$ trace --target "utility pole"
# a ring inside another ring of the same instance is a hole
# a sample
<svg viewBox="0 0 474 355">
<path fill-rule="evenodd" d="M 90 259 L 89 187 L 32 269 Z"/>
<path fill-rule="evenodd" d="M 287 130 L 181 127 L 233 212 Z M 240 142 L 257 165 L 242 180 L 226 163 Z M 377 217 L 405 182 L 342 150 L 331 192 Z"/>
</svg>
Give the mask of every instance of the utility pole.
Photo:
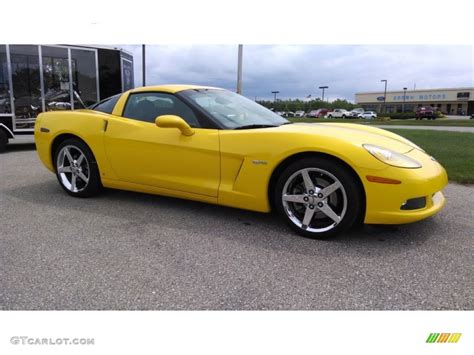
<svg viewBox="0 0 474 355">
<path fill-rule="evenodd" d="M 272 94 L 274 94 L 274 102 L 276 102 L 277 93 L 278 94 L 281 92 L 277 91 L 272 91 Z"/>
<path fill-rule="evenodd" d="M 238 64 L 237 83 L 237 90 L 235 91 L 239 94 L 242 94 L 242 64 L 243 50 L 243 46 L 244 45 L 240 44 L 238 46 Z"/>
<path fill-rule="evenodd" d="M 404 92 L 403 103 L 402 112 L 405 112 L 405 108 L 406 96 L 407 87 L 405 87 L 403 88 Z"/>
<path fill-rule="evenodd" d="M 328 86 L 319 86 L 319 89 L 322 89 L 322 102 L 324 102 L 324 97 L 325 89 L 328 89 Z"/>
<path fill-rule="evenodd" d="M 146 86 L 146 59 L 145 46 L 143 43 L 142 48 L 142 86 Z"/>
</svg>

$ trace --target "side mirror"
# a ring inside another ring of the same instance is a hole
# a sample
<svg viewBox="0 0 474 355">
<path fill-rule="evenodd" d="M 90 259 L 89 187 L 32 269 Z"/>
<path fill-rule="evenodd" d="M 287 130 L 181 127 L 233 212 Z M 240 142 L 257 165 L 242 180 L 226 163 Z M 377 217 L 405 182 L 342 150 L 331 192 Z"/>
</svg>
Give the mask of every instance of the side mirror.
<svg viewBox="0 0 474 355">
<path fill-rule="evenodd" d="M 183 135 L 187 136 L 191 136 L 194 134 L 194 130 L 189 126 L 189 124 L 180 117 L 175 115 L 161 115 L 156 118 L 155 121 L 156 126 L 160 127 L 161 128 L 176 128 L 180 130 Z"/>
</svg>

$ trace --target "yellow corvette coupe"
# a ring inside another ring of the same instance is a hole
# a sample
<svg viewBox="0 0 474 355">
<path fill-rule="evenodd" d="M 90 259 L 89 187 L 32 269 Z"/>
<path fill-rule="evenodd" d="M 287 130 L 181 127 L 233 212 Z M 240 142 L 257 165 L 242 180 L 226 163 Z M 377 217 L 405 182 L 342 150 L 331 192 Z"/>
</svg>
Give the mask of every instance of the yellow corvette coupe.
<svg viewBox="0 0 474 355">
<path fill-rule="evenodd" d="M 296 232 L 309 237 L 328 237 L 348 229 L 355 223 L 382 224 L 399 224 L 417 221 L 437 213 L 446 204 L 442 191 L 447 183 L 447 174 L 442 166 L 412 142 L 388 131 L 362 125 L 337 123 L 294 124 L 240 95 L 218 88 L 187 85 L 167 85 L 137 88 L 109 98 L 83 110 L 41 113 L 36 121 L 35 138 L 38 154 L 45 166 L 54 173 L 63 189 L 72 196 L 83 197 L 95 195 L 104 187 L 170 196 L 262 212 L 276 211 Z"/>
</svg>

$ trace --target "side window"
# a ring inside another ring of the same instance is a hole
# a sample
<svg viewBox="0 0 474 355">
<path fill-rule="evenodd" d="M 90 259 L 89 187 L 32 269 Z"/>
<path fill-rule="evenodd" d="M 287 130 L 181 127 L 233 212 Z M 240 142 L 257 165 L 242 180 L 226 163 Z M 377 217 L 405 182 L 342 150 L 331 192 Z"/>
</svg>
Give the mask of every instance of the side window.
<svg viewBox="0 0 474 355">
<path fill-rule="evenodd" d="M 166 115 L 176 115 L 182 118 L 192 127 L 200 127 L 199 122 L 194 113 L 189 107 L 178 98 L 171 94 L 154 92 L 156 93 L 142 93 L 130 94 L 123 115 L 125 117 L 153 123 L 157 116 Z"/>
<path fill-rule="evenodd" d="M 117 102 L 121 95 L 122 94 L 118 94 L 118 95 L 113 96 L 102 101 L 90 107 L 93 111 L 94 110 L 110 114 L 112 113 L 115 106 Z"/>
</svg>

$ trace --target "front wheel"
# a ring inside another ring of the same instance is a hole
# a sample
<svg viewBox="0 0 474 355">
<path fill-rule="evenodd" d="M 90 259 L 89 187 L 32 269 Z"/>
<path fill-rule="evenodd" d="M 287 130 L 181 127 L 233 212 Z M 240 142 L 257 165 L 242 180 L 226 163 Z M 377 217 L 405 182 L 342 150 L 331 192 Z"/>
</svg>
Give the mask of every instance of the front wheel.
<svg viewBox="0 0 474 355">
<path fill-rule="evenodd" d="M 351 171 L 342 164 L 334 160 L 327 158 L 314 157 L 302 159 L 288 166 L 279 177 L 274 193 L 275 206 L 280 216 L 285 219 L 291 228 L 301 235 L 312 238 L 325 238 L 333 236 L 346 230 L 352 226 L 362 211 L 362 193 Z"/>
<path fill-rule="evenodd" d="M 59 145 L 55 152 L 54 161 L 57 177 L 60 184 L 65 191 L 72 196 L 77 197 L 88 197 L 98 194 L 102 188 L 98 167 L 92 152 L 85 143 L 78 139 L 73 138 L 66 140 Z"/>
</svg>

